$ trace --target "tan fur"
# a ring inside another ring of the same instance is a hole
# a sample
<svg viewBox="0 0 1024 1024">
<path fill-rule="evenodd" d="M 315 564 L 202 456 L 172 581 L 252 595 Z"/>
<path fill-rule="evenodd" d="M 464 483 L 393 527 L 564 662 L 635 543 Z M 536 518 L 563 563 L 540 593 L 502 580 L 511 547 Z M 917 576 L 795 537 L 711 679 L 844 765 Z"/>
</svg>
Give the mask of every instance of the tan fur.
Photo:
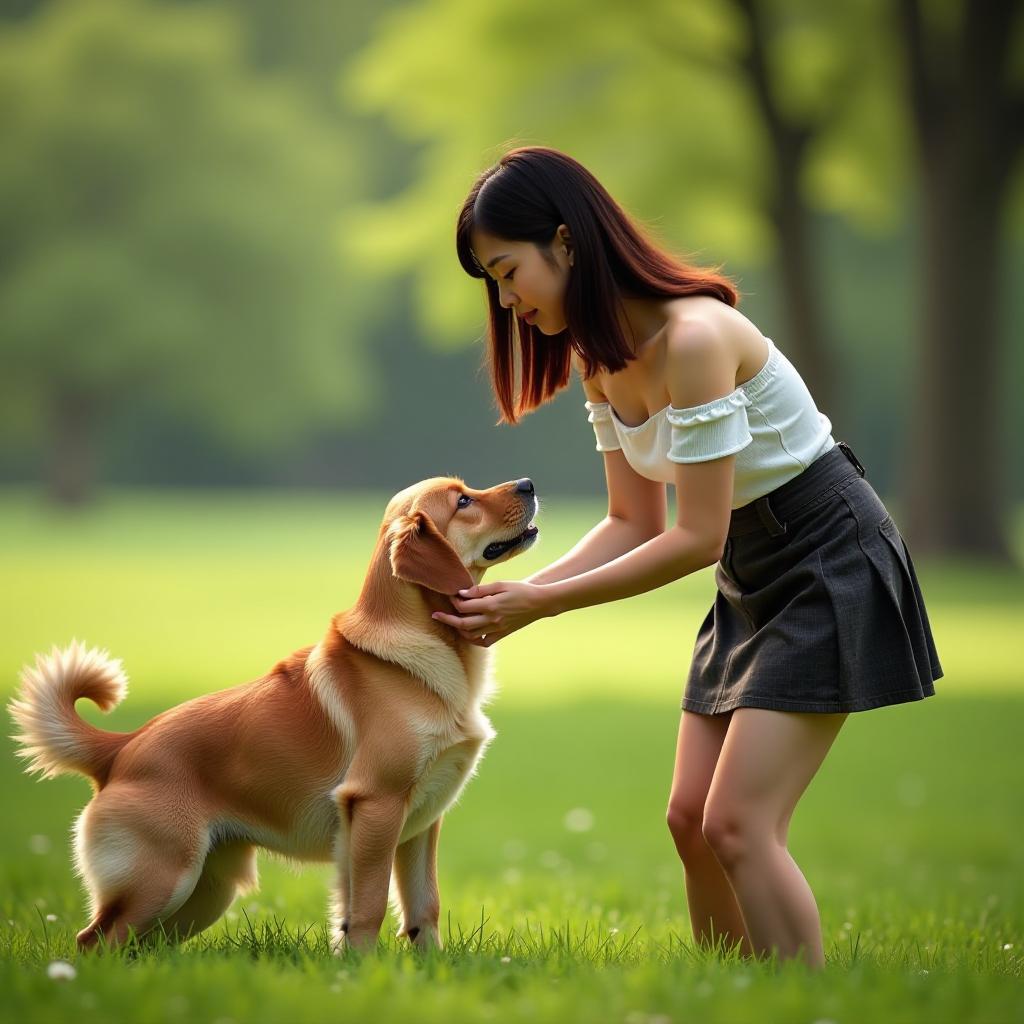
<svg viewBox="0 0 1024 1024">
<path fill-rule="evenodd" d="M 487 651 L 462 640 L 454 630 L 431 619 L 431 610 L 452 610 L 448 595 L 481 579 L 486 544 L 519 536 L 536 512 L 536 500 L 512 483 L 477 492 L 454 478 L 435 478 L 403 491 L 389 503 L 362 591 L 354 608 L 334 616 L 321 642 L 293 653 L 256 681 L 186 702 L 157 716 L 131 734 L 108 733 L 85 723 L 73 710 L 77 697 L 89 697 L 106 709 L 120 700 L 126 685 L 118 663 L 78 645 L 42 658 L 23 674 L 22 694 L 10 706 L 30 769 L 50 775 L 69 770 L 90 776 L 97 791 L 75 824 L 75 861 L 92 900 L 92 920 L 79 935 L 79 945 L 117 944 L 133 933 L 185 938 L 217 920 L 237 893 L 256 885 L 255 850 L 259 846 L 299 860 L 334 861 L 339 869 L 335 900 L 338 945 L 373 946 L 384 918 L 392 870 L 404 917 L 402 931 L 420 945 L 438 944 L 437 842 L 441 816 L 458 796 L 494 733 L 481 708 L 491 690 Z M 468 509 L 455 508 L 461 493 L 475 499 Z"/>
</svg>

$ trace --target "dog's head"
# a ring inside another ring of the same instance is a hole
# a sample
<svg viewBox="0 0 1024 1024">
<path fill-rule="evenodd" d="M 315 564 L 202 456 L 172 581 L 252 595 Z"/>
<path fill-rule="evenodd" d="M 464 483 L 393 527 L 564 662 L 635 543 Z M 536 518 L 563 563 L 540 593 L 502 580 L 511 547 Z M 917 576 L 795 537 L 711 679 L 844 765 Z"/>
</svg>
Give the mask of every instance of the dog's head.
<svg viewBox="0 0 1024 1024">
<path fill-rule="evenodd" d="M 532 482 L 527 479 L 506 482 L 486 490 L 474 490 L 457 478 L 444 477 L 426 480 L 402 491 L 391 500 L 385 513 L 384 528 L 393 575 L 401 579 L 443 594 L 453 594 L 478 582 L 486 568 L 511 558 L 530 547 L 538 535 L 537 527 L 531 523 L 538 510 L 538 502 Z"/>
</svg>

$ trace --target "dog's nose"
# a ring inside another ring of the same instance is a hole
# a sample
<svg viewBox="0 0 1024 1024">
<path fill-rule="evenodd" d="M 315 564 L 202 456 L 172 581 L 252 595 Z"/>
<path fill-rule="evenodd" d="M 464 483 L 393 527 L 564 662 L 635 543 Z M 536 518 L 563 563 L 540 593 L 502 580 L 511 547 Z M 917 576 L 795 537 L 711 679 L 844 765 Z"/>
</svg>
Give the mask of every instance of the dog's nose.
<svg viewBox="0 0 1024 1024">
<path fill-rule="evenodd" d="M 518 480 L 516 486 L 516 491 L 527 494 L 533 494 L 535 489 L 532 481 L 528 478 L 523 478 Z"/>
</svg>

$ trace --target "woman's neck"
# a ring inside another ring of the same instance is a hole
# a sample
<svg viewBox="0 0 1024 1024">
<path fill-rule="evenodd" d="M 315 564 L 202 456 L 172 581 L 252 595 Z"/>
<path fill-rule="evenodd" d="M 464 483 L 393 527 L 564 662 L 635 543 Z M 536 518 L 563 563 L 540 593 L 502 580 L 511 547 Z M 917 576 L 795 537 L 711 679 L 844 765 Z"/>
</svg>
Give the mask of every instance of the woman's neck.
<svg viewBox="0 0 1024 1024">
<path fill-rule="evenodd" d="M 619 317 L 621 328 L 634 353 L 637 354 L 663 330 L 669 318 L 668 304 L 671 300 L 656 298 L 643 298 L 623 297 Z"/>
</svg>

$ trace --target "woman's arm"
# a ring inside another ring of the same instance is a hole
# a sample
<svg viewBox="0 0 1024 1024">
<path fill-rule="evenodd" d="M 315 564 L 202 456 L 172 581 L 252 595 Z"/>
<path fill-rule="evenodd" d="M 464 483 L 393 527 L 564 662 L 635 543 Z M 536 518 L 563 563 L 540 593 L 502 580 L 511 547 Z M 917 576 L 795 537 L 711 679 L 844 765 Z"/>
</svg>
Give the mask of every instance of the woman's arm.
<svg viewBox="0 0 1024 1024">
<path fill-rule="evenodd" d="M 703 462 L 676 464 L 677 520 L 673 527 L 606 564 L 560 580 L 539 585 L 531 583 L 492 583 L 472 588 L 463 599 L 452 599 L 461 616 L 434 615 L 461 630 L 464 635 L 486 645 L 540 617 L 616 600 L 649 591 L 713 563 L 721 556 L 731 515 L 735 454 Z M 699 405 L 734 391 L 737 365 L 729 349 L 709 326 L 699 322 L 676 325 L 668 339 L 665 372 L 671 404 L 680 409 Z"/>
<path fill-rule="evenodd" d="M 537 584 L 549 584 L 583 573 L 613 560 L 662 533 L 666 524 L 666 502 L 665 485 L 650 481 L 640 476 L 630 467 L 621 451 L 604 452 L 605 470 L 609 502 L 607 516 L 593 528 L 565 555 L 527 578 L 525 582 Z"/>
<path fill-rule="evenodd" d="M 668 530 L 609 562 L 593 569 L 541 586 L 535 597 L 541 615 L 556 615 L 566 611 L 621 599 L 649 591 L 713 564 L 721 557 L 731 507 L 735 455 L 708 462 L 677 466 L 677 486 L 700 498 L 680 503 L 678 519 Z"/>
</svg>

